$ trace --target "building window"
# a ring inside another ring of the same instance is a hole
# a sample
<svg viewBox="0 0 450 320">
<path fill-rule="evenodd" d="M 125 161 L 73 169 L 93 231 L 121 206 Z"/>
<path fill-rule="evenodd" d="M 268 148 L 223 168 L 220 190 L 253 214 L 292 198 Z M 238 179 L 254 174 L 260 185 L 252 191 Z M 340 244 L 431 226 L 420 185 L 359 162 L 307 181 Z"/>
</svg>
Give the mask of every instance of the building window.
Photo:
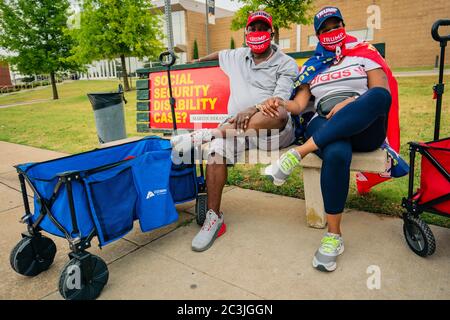
<svg viewBox="0 0 450 320">
<path fill-rule="evenodd" d="M 360 40 L 368 41 L 372 41 L 374 36 L 373 29 L 374 28 L 366 28 L 368 29 L 363 29 L 357 30 L 347 31 L 348 34 L 353 36 L 359 39 Z M 317 46 L 318 40 L 318 39 L 316 35 L 312 35 L 308 36 L 308 46 L 313 47 Z"/>
<path fill-rule="evenodd" d="M 284 39 L 279 39 L 279 47 L 282 49 L 289 49 L 290 47 L 290 39 L 288 38 Z"/>
</svg>

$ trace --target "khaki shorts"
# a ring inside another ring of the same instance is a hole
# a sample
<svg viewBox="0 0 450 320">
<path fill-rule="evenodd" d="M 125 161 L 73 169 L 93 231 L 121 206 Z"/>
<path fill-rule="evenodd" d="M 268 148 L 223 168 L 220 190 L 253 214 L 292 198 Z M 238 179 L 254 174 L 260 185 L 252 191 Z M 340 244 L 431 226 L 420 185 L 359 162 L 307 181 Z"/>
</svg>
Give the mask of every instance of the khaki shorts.
<svg viewBox="0 0 450 320">
<path fill-rule="evenodd" d="M 257 137 L 255 133 L 248 136 L 222 139 L 224 138 L 216 138 L 209 143 L 208 157 L 216 153 L 226 159 L 227 164 L 245 163 L 245 151 L 248 150 L 257 149 L 267 151 L 277 150 L 288 147 L 294 143 L 295 139 L 295 129 L 291 117 L 289 116 L 286 126 L 276 134 L 273 129 L 270 135 L 265 134 L 267 130 L 260 130 Z M 219 127 L 225 124 L 228 120 L 227 118 Z"/>
</svg>

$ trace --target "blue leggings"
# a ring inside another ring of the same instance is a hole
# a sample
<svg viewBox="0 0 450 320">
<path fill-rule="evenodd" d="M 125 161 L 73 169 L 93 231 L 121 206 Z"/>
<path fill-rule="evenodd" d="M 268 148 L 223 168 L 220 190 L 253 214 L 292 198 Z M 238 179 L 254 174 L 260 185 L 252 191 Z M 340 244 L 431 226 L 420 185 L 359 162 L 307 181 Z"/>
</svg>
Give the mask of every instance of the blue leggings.
<svg viewBox="0 0 450 320">
<path fill-rule="evenodd" d="M 391 103 L 391 96 L 388 90 L 380 87 L 374 87 L 336 113 L 330 120 L 320 117 L 314 118 L 309 124 L 306 131 L 306 138 L 312 137 L 319 149 L 316 153 L 323 161 L 321 173 L 321 187 L 326 214 L 338 214 L 343 212 L 349 188 L 350 170 L 352 151 L 361 152 L 367 152 L 375 150 L 381 146 L 386 137 L 387 117 Z"/>
</svg>

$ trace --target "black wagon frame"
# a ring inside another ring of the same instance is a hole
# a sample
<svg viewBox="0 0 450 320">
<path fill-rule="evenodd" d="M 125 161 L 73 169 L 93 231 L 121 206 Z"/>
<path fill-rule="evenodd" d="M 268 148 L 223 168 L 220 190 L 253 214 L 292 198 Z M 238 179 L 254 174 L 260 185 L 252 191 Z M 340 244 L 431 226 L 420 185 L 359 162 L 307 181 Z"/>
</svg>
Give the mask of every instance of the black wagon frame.
<svg viewBox="0 0 450 320">
<path fill-rule="evenodd" d="M 439 19 L 432 26 L 431 32 L 432 38 L 440 44 L 441 51 L 440 52 L 439 77 L 438 82 L 433 88 L 434 98 L 436 98 L 436 105 L 434 135 L 433 141 L 427 143 L 409 142 L 409 155 L 410 167 L 408 185 L 408 196 L 402 199 L 402 207 L 406 209 L 403 215 L 404 224 L 403 229 L 406 241 L 411 250 L 418 255 L 424 257 L 431 255 L 435 252 L 436 245 L 434 236 L 431 230 L 425 222 L 420 217 L 420 213 L 427 212 L 446 217 L 450 217 L 448 213 L 443 212 L 433 207 L 446 201 L 450 200 L 450 193 L 438 197 L 420 204 L 418 192 L 414 192 L 415 168 L 415 161 L 417 153 L 428 160 L 435 169 L 450 182 L 450 175 L 449 168 L 444 168 L 430 152 L 429 149 L 449 151 L 449 149 L 436 147 L 428 145 L 429 143 L 450 140 L 450 137 L 439 140 L 442 105 L 442 98 L 444 91 L 444 72 L 445 50 L 448 41 L 450 41 L 450 35 L 442 36 L 438 32 L 440 26 L 450 26 L 450 19 Z"/>
</svg>

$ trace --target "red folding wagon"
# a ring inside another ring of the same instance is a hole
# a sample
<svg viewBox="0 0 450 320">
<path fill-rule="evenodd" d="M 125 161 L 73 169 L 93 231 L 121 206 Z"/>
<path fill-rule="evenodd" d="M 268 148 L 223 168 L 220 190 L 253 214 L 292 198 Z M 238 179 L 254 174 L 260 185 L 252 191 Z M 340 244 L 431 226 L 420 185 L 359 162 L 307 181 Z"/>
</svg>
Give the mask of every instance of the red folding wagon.
<svg viewBox="0 0 450 320">
<path fill-rule="evenodd" d="M 436 21 L 433 25 L 432 30 L 432 37 L 440 43 L 441 50 L 439 72 L 439 83 L 433 87 L 434 95 L 437 100 L 436 109 L 434 140 L 426 143 L 409 142 L 410 158 L 410 168 L 409 177 L 408 198 L 403 198 L 402 206 L 407 209 L 403 217 L 404 221 L 403 231 L 408 245 L 416 254 L 425 257 L 433 254 L 435 250 L 435 239 L 431 230 L 428 226 L 420 217 L 420 213 L 427 212 L 444 216 L 450 218 L 450 137 L 439 140 L 440 120 L 441 116 L 442 98 L 444 90 L 443 76 L 444 70 L 445 47 L 450 39 L 450 35 L 442 37 L 438 33 L 439 26 L 450 26 L 450 19 Z M 421 154 L 422 158 L 421 165 L 420 186 L 414 193 L 415 158 L 417 152 Z"/>
</svg>

